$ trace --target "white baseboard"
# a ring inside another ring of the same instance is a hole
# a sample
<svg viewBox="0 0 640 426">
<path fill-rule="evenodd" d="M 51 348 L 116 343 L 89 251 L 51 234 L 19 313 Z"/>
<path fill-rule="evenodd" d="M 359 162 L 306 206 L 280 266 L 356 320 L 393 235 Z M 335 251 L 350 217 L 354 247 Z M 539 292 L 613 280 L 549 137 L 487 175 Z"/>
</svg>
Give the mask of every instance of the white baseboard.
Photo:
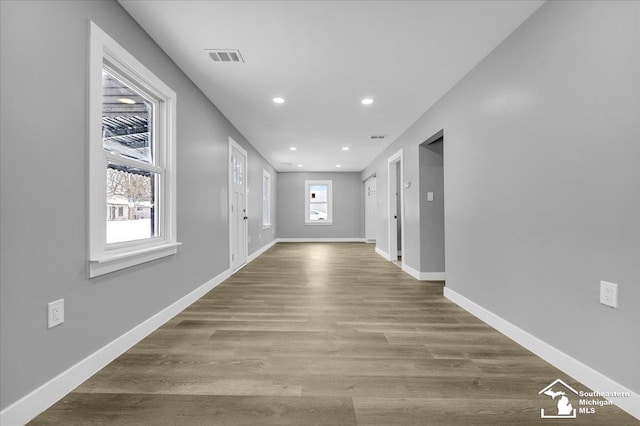
<svg viewBox="0 0 640 426">
<path fill-rule="evenodd" d="M 246 263 L 250 263 L 262 254 L 275 245 L 278 241 L 279 240 L 275 239 L 274 240 L 267 244 L 250 255 L 248 256 L 247 261 Z"/>
<path fill-rule="evenodd" d="M 446 279 L 446 273 L 444 272 L 421 272 L 420 275 L 420 280 L 425 281 L 445 281 Z"/>
<path fill-rule="evenodd" d="M 369 238 L 365 238 L 365 241 L 364 242 L 368 244 L 372 244 L 376 243 L 376 239 L 374 237 L 373 239 Z"/>
<path fill-rule="evenodd" d="M 420 280 L 420 272 L 409 266 L 405 264 L 402 265 L 402 270 L 417 280 Z"/>
<path fill-rule="evenodd" d="M 390 257 L 389 254 L 384 251 L 378 247 L 375 247 L 375 252 L 387 260 L 390 261 Z"/>
<path fill-rule="evenodd" d="M 420 272 L 413 268 L 405 264 L 402 267 L 403 271 L 404 271 L 416 279 L 422 281 L 444 281 L 446 277 L 445 272 Z"/>
<path fill-rule="evenodd" d="M 0 424 L 8 426 L 24 425 L 41 413 L 108 364 L 204 295 L 231 276 L 230 270 L 226 270 L 206 283 L 196 289 L 103 347 L 6 408 L 0 412 Z"/>
<path fill-rule="evenodd" d="M 281 242 L 286 243 L 293 242 L 297 243 L 302 242 L 365 242 L 364 238 L 278 238 L 276 242 Z"/>
<path fill-rule="evenodd" d="M 629 393 L 630 397 L 607 398 L 620 408 L 640 420 L 640 394 L 634 392 L 597 371 L 514 325 L 449 288 L 444 287 L 444 296 L 511 339 L 596 392 L 624 392 Z M 550 376 L 550 380 L 556 379 Z"/>
</svg>

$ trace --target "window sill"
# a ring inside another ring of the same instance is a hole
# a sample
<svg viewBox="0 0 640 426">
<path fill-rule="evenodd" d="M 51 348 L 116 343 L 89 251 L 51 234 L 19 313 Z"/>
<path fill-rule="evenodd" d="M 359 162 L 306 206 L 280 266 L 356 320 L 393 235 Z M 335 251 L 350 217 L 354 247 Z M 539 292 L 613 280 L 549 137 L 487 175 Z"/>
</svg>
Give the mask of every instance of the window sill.
<svg viewBox="0 0 640 426">
<path fill-rule="evenodd" d="M 272 227 L 272 224 L 263 224 L 263 230 L 266 229 L 268 229 Z"/>
<path fill-rule="evenodd" d="M 313 225 L 311 226 L 320 225 L 332 225 L 332 221 L 315 221 L 311 222 L 306 220 L 305 225 Z"/>
<path fill-rule="evenodd" d="M 111 253 L 105 253 L 90 259 L 89 264 L 89 277 L 91 278 L 106 274 L 154 260 L 164 257 L 176 254 L 178 248 L 182 243 L 176 242 L 129 250 L 125 252 Z"/>
</svg>

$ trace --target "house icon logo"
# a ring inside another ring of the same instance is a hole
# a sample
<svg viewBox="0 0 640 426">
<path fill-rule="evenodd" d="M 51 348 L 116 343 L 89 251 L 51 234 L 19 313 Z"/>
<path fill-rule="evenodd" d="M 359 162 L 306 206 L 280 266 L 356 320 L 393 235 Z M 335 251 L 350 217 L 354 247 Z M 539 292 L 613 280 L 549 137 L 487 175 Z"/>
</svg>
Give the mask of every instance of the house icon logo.
<svg viewBox="0 0 640 426">
<path fill-rule="evenodd" d="M 555 419 L 566 418 L 576 418 L 576 410 L 571 403 L 567 395 L 568 391 L 573 392 L 576 396 L 579 393 L 560 379 L 556 379 L 556 380 L 538 392 L 539 395 L 546 395 L 556 402 L 557 411 L 554 413 L 545 413 L 545 409 L 541 407 L 541 418 L 551 418 Z"/>
</svg>

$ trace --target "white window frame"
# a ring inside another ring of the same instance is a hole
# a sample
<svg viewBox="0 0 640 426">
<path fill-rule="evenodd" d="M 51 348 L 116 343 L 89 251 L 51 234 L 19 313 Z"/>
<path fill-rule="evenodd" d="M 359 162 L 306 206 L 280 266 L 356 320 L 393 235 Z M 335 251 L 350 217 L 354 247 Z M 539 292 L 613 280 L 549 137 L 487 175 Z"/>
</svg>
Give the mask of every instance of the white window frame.
<svg viewBox="0 0 640 426">
<path fill-rule="evenodd" d="M 305 219 L 305 225 L 320 226 L 333 224 L 333 213 L 332 180 L 305 180 Z M 310 209 L 310 186 L 314 185 L 327 185 L 327 220 L 321 221 L 309 221 Z"/>
<path fill-rule="evenodd" d="M 263 170 L 263 179 L 262 183 L 263 189 L 263 204 L 262 202 L 263 216 L 262 220 L 263 222 L 263 229 L 270 228 L 272 226 L 271 205 L 271 193 L 272 195 L 271 186 L 271 174 L 264 169 Z M 265 222 L 265 211 L 264 213 L 265 200 L 267 203 L 267 219 Z M 267 182 L 267 188 L 265 192 L 265 179 Z"/>
<path fill-rule="evenodd" d="M 158 78 L 94 23 L 90 21 L 89 84 L 89 127 L 88 131 L 89 155 L 89 231 L 89 277 L 94 277 L 174 254 L 181 243 L 177 242 L 176 219 L 176 93 Z M 153 95 L 155 115 L 154 121 L 155 155 L 157 159 L 153 165 L 145 165 L 145 168 L 159 174 L 158 196 L 155 202 L 158 216 L 157 237 L 111 244 L 106 244 L 106 216 L 107 212 L 106 181 L 107 164 L 109 160 L 126 165 L 137 166 L 138 162 L 104 150 L 102 143 L 102 72 L 105 61 L 116 71 L 124 76 L 142 91 Z"/>
</svg>

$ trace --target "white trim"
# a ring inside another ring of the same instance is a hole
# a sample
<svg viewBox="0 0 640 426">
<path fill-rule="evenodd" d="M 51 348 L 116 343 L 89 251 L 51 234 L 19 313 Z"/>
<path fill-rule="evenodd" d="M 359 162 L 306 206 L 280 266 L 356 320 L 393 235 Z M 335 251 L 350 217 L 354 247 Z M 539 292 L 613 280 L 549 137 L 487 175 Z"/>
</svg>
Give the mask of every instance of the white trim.
<svg viewBox="0 0 640 426">
<path fill-rule="evenodd" d="M 142 249 L 137 249 L 130 252 L 117 255 L 107 256 L 94 260 L 90 260 L 89 265 L 91 277 L 99 276 L 108 273 L 134 266 L 171 255 L 176 254 L 178 247 L 183 243 L 174 243 L 158 246 L 152 246 Z"/>
<path fill-rule="evenodd" d="M 119 154 L 114 154 L 110 152 L 105 151 L 103 154 L 105 159 L 108 161 L 118 162 L 122 165 L 133 167 L 140 167 L 141 165 L 139 161 L 128 158 Z M 164 172 L 164 168 L 153 164 L 144 164 L 144 168 L 146 171 L 150 171 L 157 174 L 160 174 Z"/>
<path fill-rule="evenodd" d="M 126 257 L 132 256 L 136 256 L 172 248 L 182 245 L 182 243 L 172 243 L 168 244 L 164 244 L 160 246 L 154 245 L 133 250 L 132 252 L 124 254 L 108 254 L 96 259 L 90 261 L 92 262 L 99 263 L 108 263 L 116 261 Z"/>
<path fill-rule="evenodd" d="M 444 272 L 421 272 L 420 274 L 420 278 L 418 278 L 422 281 L 445 281 L 446 279 L 446 273 Z"/>
<path fill-rule="evenodd" d="M 250 263 L 276 244 L 279 240 L 275 239 L 274 240 L 257 250 L 253 253 L 247 258 L 247 263 Z"/>
<path fill-rule="evenodd" d="M 228 269 L 188 294 L 130 330 L 33 391 L 12 404 L 0 412 L 0 424 L 9 426 L 25 424 L 47 409 L 101 369 L 154 331 L 231 276 L 232 272 Z"/>
<path fill-rule="evenodd" d="M 402 270 L 417 280 L 422 281 L 445 281 L 445 272 L 421 272 L 405 264 L 402 265 Z M 378 250 L 376 247 L 376 253 Z M 383 256 L 384 257 L 388 259 L 387 257 Z"/>
<path fill-rule="evenodd" d="M 634 392 L 547 343 L 514 325 L 449 288 L 444 287 L 444 296 L 500 332 L 591 389 L 597 392 L 627 392 L 631 395 L 626 398 L 607 398 L 620 408 L 640 420 L 640 394 Z"/>
<path fill-rule="evenodd" d="M 389 254 L 380 248 L 376 246 L 375 248 L 375 252 L 387 260 L 390 261 L 390 257 Z"/>
<path fill-rule="evenodd" d="M 376 239 L 369 238 L 365 238 L 365 243 L 370 244 L 374 244 L 376 243 Z"/>
<path fill-rule="evenodd" d="M 364 238 L 278 238 L 276 242 L 288 243 L 311 242 L 359 242 L 364 243 Z"/>
<path fill-rule="evenodd" d="M 248 158 L 247 151 L 243 148 L 229 135 L 228 150 L 228 159 L 227 163 L 228 171 L 227 175 L 228 183 L 228 209 L 229 247 L 229 268 L 233 270 L 232 227 L 232 213 L 231 209 L 232 205 L 232 196 L 233 188 L 231 164 L 232 154 L 232 147 L 239 151 L 243 155 L 245 159 L 243 171 L 244 175 L 243 185 L 244 187 L 244 192 L 245 214 L 247 217 L 249 213 L 248 208 Z M 245 234 L 245 239 L 244 243 L 245 247 L 245 262 L 237 266 L 235 270 L 239 269 L 247 263 L 248 255 L 248 241 L 249 237 L 248 232 L 248 220 L 244 220 Z"/>
<path fill-rule="evenodd" d="M 402 270 L 417 280 L 420 280 L 420 272 L 411 267 L 406 264 L 403 263 L 402 268 Z"/>
</svg>

